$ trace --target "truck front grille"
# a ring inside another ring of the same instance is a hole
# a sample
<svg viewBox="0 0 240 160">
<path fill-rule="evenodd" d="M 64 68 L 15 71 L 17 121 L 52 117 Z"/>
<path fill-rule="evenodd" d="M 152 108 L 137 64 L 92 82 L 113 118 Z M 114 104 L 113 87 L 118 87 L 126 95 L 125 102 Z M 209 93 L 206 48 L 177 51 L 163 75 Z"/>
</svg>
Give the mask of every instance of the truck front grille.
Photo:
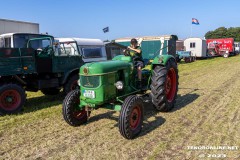
<svg viewBox="0 0 240 160">
<path fill-rule="evenodd" d="M 87 88 L 97 88 L 100 84 L 100 76 L 82 76 L 81 74 L 80 79 L 80 85 Z"/>
</svg>

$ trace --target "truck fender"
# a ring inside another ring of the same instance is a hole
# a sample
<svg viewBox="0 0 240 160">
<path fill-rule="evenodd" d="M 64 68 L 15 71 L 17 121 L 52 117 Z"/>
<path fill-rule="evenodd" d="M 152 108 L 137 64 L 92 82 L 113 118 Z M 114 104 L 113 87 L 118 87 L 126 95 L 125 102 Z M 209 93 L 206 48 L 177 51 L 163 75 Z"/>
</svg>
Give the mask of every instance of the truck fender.
<svg viewBox="0 0 240 160">
<path fill-rule="evenodd" d="M 65 72 L 62 82 L 62 84 L 66 83 L 69 77 L 76 74 L 78 75 L 79 73 L 79 69 L 74 69 L 70 71 L 66 73 Z"/>
<path fill-rule="evenodd" d="M 26 85 L 27 83 L 18 76 L 16 75 L 12 76 L 14 77 L 14 79 L 22 85 Z"/>
</svg>

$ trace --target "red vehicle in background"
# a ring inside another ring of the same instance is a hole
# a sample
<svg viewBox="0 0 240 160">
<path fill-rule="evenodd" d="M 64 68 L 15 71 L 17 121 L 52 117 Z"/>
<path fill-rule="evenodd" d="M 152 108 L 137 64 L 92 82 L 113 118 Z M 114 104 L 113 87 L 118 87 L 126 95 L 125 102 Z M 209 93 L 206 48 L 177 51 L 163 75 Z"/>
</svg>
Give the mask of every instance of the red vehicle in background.
<svg viewBox="0 0 240 160">
<path fill-rule="evenodd" d="M 235 53 L 234 48 L 234 39 L 232 38 L 223 38 L 221 39 L 208 39 L 206 40 L 207 44 L 208 54 L 212 56 L 220 56 L 218 55 L 225 57 L 225 58 L 229 57 L 230 54 L 234 54 Z"/>
</svg>

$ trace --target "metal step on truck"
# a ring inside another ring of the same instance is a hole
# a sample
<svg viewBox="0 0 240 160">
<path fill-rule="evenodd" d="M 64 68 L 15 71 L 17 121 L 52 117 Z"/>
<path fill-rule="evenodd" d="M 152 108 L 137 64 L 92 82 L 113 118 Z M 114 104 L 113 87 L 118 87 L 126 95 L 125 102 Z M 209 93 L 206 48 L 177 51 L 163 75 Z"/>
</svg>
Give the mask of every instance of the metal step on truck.
<svg viewBox="0 0 240 160">
<path fill-rule="evenodd" d="M 10 114 L 19 112 L 22 109 L 26 99 L 26 95 L 25 91 L 31 91 L 36 92 L 40 90 L 46 95 L 51 95 L 58 94 L 62 88 L 65 94 L 79 86 L 77 82 L 79 78 L 79 68 L 84 64 L 90 62 L 107 60 L 106 55 L 105 47 L 102 41 L 98 39 L 67 38 L 54 38 L 53 36 L 40 34 L 18 33 L 11 33 L 9 34 L 0 35 L 0 109 L 0 114 Z"/>
</svg>

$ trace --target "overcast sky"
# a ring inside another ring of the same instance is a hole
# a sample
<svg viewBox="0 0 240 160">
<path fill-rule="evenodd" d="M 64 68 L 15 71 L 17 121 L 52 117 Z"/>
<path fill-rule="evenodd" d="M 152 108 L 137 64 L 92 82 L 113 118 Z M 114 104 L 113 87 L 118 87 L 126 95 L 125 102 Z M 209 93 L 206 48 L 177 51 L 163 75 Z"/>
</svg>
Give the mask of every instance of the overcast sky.
<svg viewBox="0 0 240 160">
<path fill-rule="evenodd" d="M 175 34 L 181 39 L 189 37 L 191 33 L 191 26 L 193 37 L 199 37 L 203 38 L 206 32 L 222 26 L 229 27 L 240 27 L 240 0 L 234 0 L 225 1 L 221 0 L 131 0 L 133 1 L 125 0 L 57 0 L 6 0 L 1 1 L 0 18 L 5 19 L 9 19 L 36 22 L 40 24 L 40 31 L 43 33 L 47 32 L 56 37 L 74 37 L 89 38 L 112 39 L 124 37 L 130 37 L 156 35 Z M 191 25 L 191 19 L 194 18 L 198 19 L 201 25 Z M 104 34 L 102 30 L 105 26 L 109 26 L 110 32 Z"/>
</svg>

